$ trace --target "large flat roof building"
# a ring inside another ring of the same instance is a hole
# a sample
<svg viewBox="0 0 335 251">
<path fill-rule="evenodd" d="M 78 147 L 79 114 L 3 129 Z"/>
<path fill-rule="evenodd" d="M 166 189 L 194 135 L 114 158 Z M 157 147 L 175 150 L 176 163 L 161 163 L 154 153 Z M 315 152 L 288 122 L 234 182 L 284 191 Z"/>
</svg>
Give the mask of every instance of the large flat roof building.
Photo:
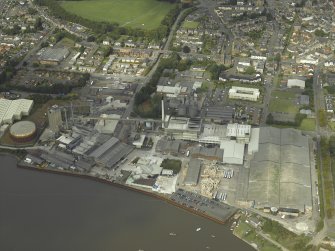
<svg viewBox="0 0 335 251">
<path fill-rule="evenodd" d="M 194 186 L 198 184 L 199 177 L 201 168 L 201 161 L 197 159 L 191 159 L 189 163 L 186 175 L 184 180 L 184 184 L 187 185 L 192 185 Z"/>
<path fill-rule="evenodd" d="M 260 93 L 259 89 L 255 88 L 248 88 L 244 87 L 232 86 L 230 90 L 229 91 L 229 98 L 232 99 L 238 99 L 252 101 L 257 101 L 260 95 Z"/>
<path fill-rule="evenodd" d="M 227 140 L 223 140 L 220 145 L 220 149 L 223 149 L 223 156 L 222 161 L 223 163 L 232 164 L 242 165 L 243 164 L 244 154 L 245 144 L 243 143 L 239 143 L 235 141 Z"/>
<path fill-rule="evenodd" d="M 38 55 L 38 59 L 41 64 L 46 64 L 57 65 L 69 55 L 69 50 L 65 48 L 43 48 L 39 51 Z"/>
<path fill-rule="evenodd" d="M 234 123 L 235 124 L 228 124 L 227 127 L 227 137 L 234 139 L 235 139 L 239 142 L 249 143 L 251 132 L 251 125 Z"/>
<path fill-rule="evenodd" d="M 24 99 L 10 100 L 0 98 L 0 125 L 3 124 L 12 124 L 15 120 L 19 120 L 24 116 L 28 116 L 33 106 L 33 100 Z"/>
<path fill-rule="evenodd" d="M 291 210 L 296 210 L 300 212 L 310 211 L 312 207 L 311 189 L 309 140 L 307 136 L 303 136 L 300 131 L 289 128 L 282 129 L 270 127 L 262 127 L 259 133 L 259 145 L 258 152 L 254 154 L 254 158 L 250 161 L 250 170 L 247 201 L 254 201 L 254 208 L 275 207 L 283 212 L 287 212 Z"/>
<path fill-rule="evenodd" d="M 123 158 L 130 153 L 133 149 L 133 147 L 124 143 L 120 142 L 117 138 L 113 137 L 112 137 L 104 143 L 90 153 L 89 156 L 94 158 L 96 162 L 108 168 L 111 168 Z"/>
</svg>

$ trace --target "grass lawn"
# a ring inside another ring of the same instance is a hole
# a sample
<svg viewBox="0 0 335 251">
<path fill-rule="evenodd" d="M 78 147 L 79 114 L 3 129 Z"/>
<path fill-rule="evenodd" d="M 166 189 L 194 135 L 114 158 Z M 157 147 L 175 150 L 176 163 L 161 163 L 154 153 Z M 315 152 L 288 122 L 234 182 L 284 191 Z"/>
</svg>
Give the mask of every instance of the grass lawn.
<svg viewBox="0 0 335 251">
<path fill-rule="evenodd" d="M 270 112 L 278 112 L 293 113 L 297 113 L 299 109 L 298 110 L 298 106 L 294 104 L 292 100 L 277 98 L 273 97 L 270 102 L 270 104 L 269 108 Z"/>
<path fill-rule="evenodd" d="M 254 229 L 243 220 L 243 221 L 240 221 L 239 226 L 234 229 L 234 233 L 241 238 L 245 240 L 250 243 L 255 243 L 259 249 L 259 250 L 264 251 L 280 251 L 281 249 L 271 243 L 270 242 L 259 235 L 257 235 Z"/>
<path fill-rule="evenodd" d="M 333 131 L 335 131 L 335 122 L 328 122 L 328 124 L 329 128 Z"/>
<path fill-rule="evenodd" d="M 193 21 L 185 21 L 184 23 L 183 21 L 182 27 L 186 29 L 194 29 L 198 28 L 199 24 L 199 22 Z"/>
<path fill-rule="evenodd" d="M 66 37 L 65 36 L 62 40 L 57 43 L 57 46 L 60 47 L 73 47 L 75 44 L 76 43 L 72 40 Z"/>
<path fill-rule="evenodd" d="M 292 92 L 287 91 L 283 91 L 275 90 L 277 91 L 273 91 L 271 94 L 272 97 L 277 97 L 283 99 L 294 99 L 296 94 Z"/>
<path fill-rule="evenodd" d="M 118 23 L 122 26 L 126 26 L 134 28 L 141 28 L 151 30 L 158 27 L 163 19 L 167 14 L 176 4 L 154 0 L 88 0 L 86 1 L 65 1 L 61 2 L 61 6 L 67 11 L 90 20 L 97 21 L 103 21 L 107 22 Z"/>
<path fill-rule="evenodd" d="M 303 119 L 301 123 L 299 128 L 298 129 L 306 131 L 314 131 L 315 129 L 315 119 L 311 118 L 312 119 L 307 118 L 305 119 Z"/>
</svg>

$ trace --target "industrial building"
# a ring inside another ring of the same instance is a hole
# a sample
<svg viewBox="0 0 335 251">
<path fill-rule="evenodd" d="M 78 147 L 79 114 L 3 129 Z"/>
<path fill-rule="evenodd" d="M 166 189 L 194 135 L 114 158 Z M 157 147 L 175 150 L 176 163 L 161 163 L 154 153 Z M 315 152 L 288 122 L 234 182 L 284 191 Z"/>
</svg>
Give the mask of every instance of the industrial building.
<svg viewBox="0 0 335 251">
<path fill-rule="evenodd" d="M 112 137 L 104 143 L 98 147 L 89 154 L 89 158 L 90 157 L 94 158 L 97 163 L 107 168 L 111 168 L 127 155 L 133 150 L 133 147 L 121 142 L 116 138 Z"/>
<path fill-rule="evenodd" d="M 204 124 L 203 131 L 199 137 L 199 142 L 202 143 L 212 144 L 216 144 L 220 145 L 221 141 L 227 138 L 226 136 L 227 132 L 227 127 L 223 125 L 209 124 Z"/>
<path fill-rule="evenodd" d="M 229 98 L 232 99 L 238 99 L 252 101 L 257 101 L 260 95 L 260 93 L 259 89 L 255 88 L 248 88 L 244 87 L 232 86 L 230 90 L 229 91 Z"/>
<path fill-rule="evenodd" d="M 197 141 L 199 135 L 201 130 L 201 119 L 199 118 L 193 118 L 175 117 L 171 117 L 167 116 L 166 115 L 165 120 L 166 121 L 164 126 L 165 132 L 165 134 L 173 138 L 174 139 L 179 139 L 184 140 Z"/>
<path fill-rule="evenodd" d="M 232 121 L 234 114 L 234 108 L 230 106 L 223 106 L 225 107 L 219 106 L 211 106 L 205 109 L 205 120 L 209 121 L 213 121 L 215 123 L 228 123 Z"/>
<path fill-rule="evenodd" d="M 11 138 L 15 141 L 20 142 L 26 142 L 32 140 L 36 135 L 36 126 L 34 122 L 28 121 L 19 121 L 11 126 L 9 131 L 10 133 Z"/>
<path fill-rule="evenodd" d="M 289 214 L 293 212 L 299 212 L 304 213 L 312 210 L 310 159 L 309 138 L 303 135 L 298 130 L 289 128 L 282 129 L 270 127 L 262 127 L 259 132 L 259 149 L 254 149 L 255 153 L 250 163 L 250 170 L 248 186 L 247 201 L 252 202 L 254 207 L 261 209 L 274 207 L 278 209 L 279 213 L 285 214 Z"/>
<path fill-rule="evenodd" d="M 289 88 L 295 87 L 299 87 L 300 89 L 304 89 L 305 87 L 305 81 L 300 79 L 288 79 L 287 86 Z"/>
<path fill-rule="evenodd" d="M 157 142 L 155 151 L 158 152 L 162 152 L 160 153 L 167 154 L 176 155 L 178 154 L 180 149 L 181 141 L 176 140 L 170 141 L 162 139 L 161 139 Z"/>
<path fill-rule="evenodd" d="M 200 172 L 201 170 L 201 161 L 197 159 L 191 159 L 188 166 L 187 173 L 184 180 L 184 184 L 194 186 L 198 184 Z"/>
<path fill-rule="evenodd" d="M 157 85 L 157 93 L 166 95 L 168 97 L 176 97 L 180 95 L 186 95 L 187 93 L 187 87 L 182 87 L 177 85 L 175 86 L 169 86 Z"/>
<path fill-rule="evenodd" d="M 210 148 L 203 147 L 199 146 L 198 146 L 190 149 L 190 154 L 193 158 L 197 158 L 209 160 L 215 160 L 221 162 L 222 162 L 223 154 L 224 153 L 223 150 L 218 147 Z"/>
<path fill-rule="evenodd" d="M 232 164 L 242 165 L 243 163 L 244 156 L 245 144 L 243 143 L 239 143 L 233 140 L 223 140 L 225 141 L 221 141 L 220 149 L 223 149 L 223 156 L 222 161 L 223 163 Z"/>
<path fill-rule="evenodd" d="M 118 123 L 118 120 L 121 116 L 118 114 L 103 114 L 102 113 L 101 118 L 95 125 L 95 129 L 99 132 L 105 134 L 113 134 Z"/>
<path fill-rule="evenodd" d="M 33 100 L 24 99 L 10 100 L 0 98 L 0 125 L 5 124 L 12 124 L 15 120 L 19 120 L 24 116 L 28 116 L 33 106 Z"/>
<path fill-rule="evenodd" d="M 55 105 L 49 108 L 47 113 L 49 125 L 49 129 L 52 131 L 56 133 L 59 132 L 60 127 L 62 124 L 63 123 L 62 118 L 61 108 L 59 106 Z"/>
<path fill-rule="evenodd" d="M 69 55 L 69 50 L 65 48 L 43 48 L 39 51 L 38 55 L 38 59 L 40 64 L 57 65 Z"/>
<path fill-rule="evenodd" d="M 228 124 L 227 127 L 227 137 L 237 141 L 238 142 L 249 143 L 250 139 L 251 131 L 251 125 L 241 124 L 233 123 L 235 124 Z"/>
</svg>

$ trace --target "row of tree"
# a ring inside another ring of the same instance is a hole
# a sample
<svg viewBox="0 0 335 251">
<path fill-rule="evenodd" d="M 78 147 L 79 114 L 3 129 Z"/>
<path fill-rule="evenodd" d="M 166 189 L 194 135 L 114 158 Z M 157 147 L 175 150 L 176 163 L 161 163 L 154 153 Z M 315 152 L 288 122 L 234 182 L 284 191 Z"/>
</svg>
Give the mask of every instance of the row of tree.
<svg viewBox="0 0 335 251">
<path fill-rule="evenodd" d="M 275 120 L 275 119 L 271 113 L 269 113 L 267 117 L 266 123 L 270 125 L 280 125 L 287 126 L 298 127 L 300 126 L 303 119 L 307 118 L 307 116 L 308 115 L 304 114 L 297 113 L 295 117 L 294 121 L 279 121 Z"/>
</svg>

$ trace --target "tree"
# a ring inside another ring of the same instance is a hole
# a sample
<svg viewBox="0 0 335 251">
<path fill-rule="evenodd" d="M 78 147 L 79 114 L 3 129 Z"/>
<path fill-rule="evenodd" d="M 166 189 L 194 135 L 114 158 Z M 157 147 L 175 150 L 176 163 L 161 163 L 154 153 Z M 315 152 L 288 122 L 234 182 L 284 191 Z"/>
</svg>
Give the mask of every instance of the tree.
<svg viewBox="0 0 335 251">
<path fill-rule="evenodd" d="M 270 112 L 267 117 L 266 122 L 268 124 L 273 124 L 274 120 L 274 118 L 272 114 Z"/>
<path fill-rule="evenodd" d="M 254 68 L 255 67 L 250 66 L 248 67 L 247 68 L 245 71 L 246 74 L 251 75 L 255 74 L 256 72 Z"/>
<path fill-rule="evenodd" d="M 79 52 L 82 53 L 85 51 L 85 48 L 82 44 L 80 48 L 79 47 Z"/>
<path fill-rule="evenodd" d="M 96 40 L 95 36 L 91 35 L 89 37 L 88 35 L 87 42 L 94 42 Z"/>
<path fill-rule="evenodd" d="M 45 41 L 41 43 L 41 48 L 44 48 L 49 46 L 49 43 L 46 41 Z"/>
<path fill-rule="evenodd" d="M 38 16 L 35 22 L 34 27 L 36 30 L 43 30 L 43 26 L 42 19 L 39 17 Z"/>
<path fill-rule="evenodd" d="M 185 45 L 183 48 L 183 52 L 186 53 L 190 53 L 191 49 L 187 46 Z"/>
<path fill-rule="evenodd" d="M 316 30 L 315 30 L 314 34 L 319 37 L 325 37 L 329 35 L 329 34 L 322 30 L 323 29 L 318 29 Z"/>
<path fill-rule="evenodd" d="M 327 125 L 327 115 L 325 111 L 325 110 L 322 109 L 318 111 L 318 116 L 319 124 L 322 128 L 323 127 Z"/>
</svg>

